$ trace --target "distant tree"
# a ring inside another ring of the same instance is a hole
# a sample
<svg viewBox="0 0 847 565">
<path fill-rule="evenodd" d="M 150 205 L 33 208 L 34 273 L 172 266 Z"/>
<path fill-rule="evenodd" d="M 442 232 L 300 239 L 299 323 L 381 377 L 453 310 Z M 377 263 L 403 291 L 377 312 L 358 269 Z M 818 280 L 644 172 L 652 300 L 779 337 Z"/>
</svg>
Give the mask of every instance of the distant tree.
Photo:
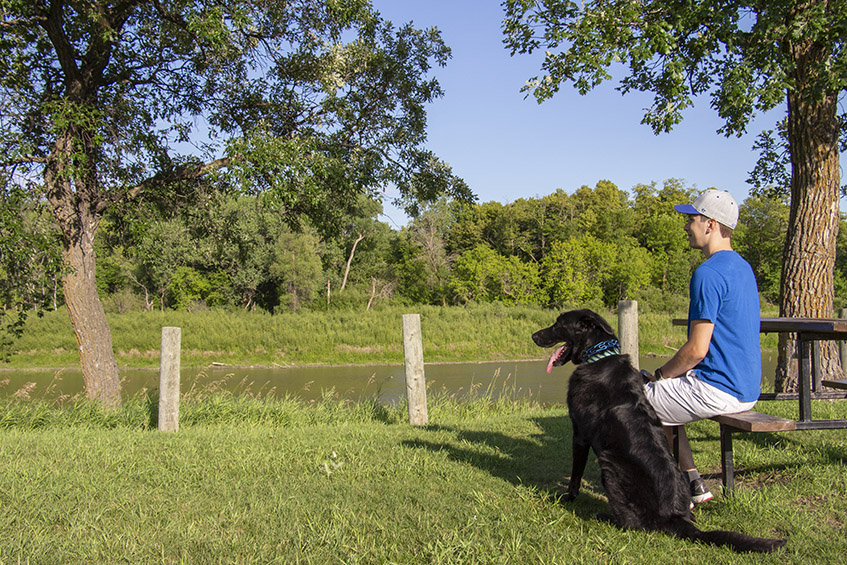
<svg viewBox="0 0 847 565">
<path fill-rule="evenodd" d="M 263 296 L 262 289 L 270 280 L 269 268 L 274 259 L 274 247 L 281 233 L 287 231 L 280 212 L 274 204 L 269 204 L 265 197 L 241 196 L 236 198 L 224 198 L 209 204 L 202 212 L 194 212 L 189 216 L 189 220 L 196 218 L 198 226 L 191 226 L 193 239 L 197 241 L 198 265 L 208 271 L 221 271 L 226 273 L 238 306 L 249 311 L 260 305 L 270 310 L 278 297 L 275 289 L 268 289 L 269 296 Z"/>
<path fill-rule="evenodd" d="M 608 273 L 604 281 L 604 303 L 610 307 L 615 307 L 620 300 L 634 299 L 638 292 L 650 286 L 654 259 L 646 249 L 640 246 L 634 238 L 625 236 L 611 243 L 613 247 L 614 255 L 608 266 Z"/>
<path fill-rule="evenodd" d="M 219 281 L 212 280 L 196 269 L 188 266 L 180 266 L 175 269 L 169 282 L 167 290 L 171 298 L 171 302 L 174 309 L 189 312 L 201 306 L 216 306 L 214 298 L 216 288 L 220 288 Z"/>
<path fill-rule="evenodd" d="M 368 247 L 373 247 L 378 238 L 378 232 L 384 231 L 377 226 L 381 223 L 376 219 L 383 211 L 382 205 L 378 202 L 371 199 L 362 197 L 351 207 L 348 217 L 342 222 L 342 226 L 335 238 L 343 248 L 345 258 L 339 291 L 344 291 L 349 280 L 354 261 L 357 260 L 357 268 L 362 262 L 362 255 L 371 260 L 375 257 L 368 257 Z M 352 280 L 366 280 L 376 274 L 372 273 L 366 273 L 366 265 L 361 274 L 357 273 L 360 269 L 356 268 Z"/>
<path fill-rule="evenodd" d="M 401 300 L 408 303 L 428 304 L 433 302 L 433 291 L 427 284 L 426 264 L 422 259 L 422 250 L 412 243 L 405 232 L 401 232 L 401 235 L 392 242 L 389 254 L 392 267 L 392 278 L 397 283 L 396 291 Z"/>
<path fill-rule="evenodd" d="M 510 204 L 511 226 L 511 240 L 512 254 L 520 257 L 522 261 L 535 263 L 537 266 L 543 258 L 547 242 L 544 228 L 547 221 L 545 205 L 541 199 L 535 198 L 526 199 L 520 198 Z"/>
<path fill-rule="evenodd" d="M 280 233 L 272 249 L 274 258 L 271 264 L 269 273 L 276 282 L 280 307 L 296 311 L 312 300 L 324 281 L 319 253 L 320 245 L 319 239 L 315 234 L 307 232 L 297 233 L 286 232 Z"/>
<path fill-rule="evenodd" d="M 597 182 L 594 188 L 583 186 L 576 190 L 571 197 L 575 210 L 577 226 L 581 235 L 588 234 L 602 240 L 614 240 L 620 237 L 630 235 L 633 228 L 633 217 L 628 193 L 619 189 L 613 182 L 602 180 Z"/>
<path fill-rule="evenodd" d="M 539 245 L 541 249 L 540 262 L 548 251 L 553 241 L 570 239 L 579 235 L 575 221 L 576 213 L 576 206 L 573 198 L 559 187 L 553 194 L 542 197 L 541 204 L 543 215 L 541 220 Z"/>
<path fill-rule="evenodd" d="M 835 277 L 835 291 L 836 300 L 835 307 L 839 309 L 847 308 L 847 223 L 842 217 L 837 243 L 837 253 Z"/>
<path fill-rule="evenodd" d="M 419 30 L 408 24 L 398 29 L 382 19 L 367 0 L 295 0 L 284 2 L 251 0 L 92 0 L 83 3 L 51 0 L 5 0 L 0 15 L 0 93 L 0 164 L 5 181 L 28 187 L 48 201 L 61 234 L 67 267 L 63 282 L 64 297 L 79 346 L 87 396 L 112 407 L 120 403 L 120 387 L 109 326 L 96 289 L 94 239 L 104 213 L 116 203 L 154 199 L 180 201 L 195 194 L 203 184 L 272 193 L 287 222 L 296 226 L 303 215 L 330 227 L 342 217 L 347 204 L 361 194 L 377 195 L 388 185 L 396 186 L 408 211 L 443 193 L 470 199 L 468 187 L 454 176 L 449 167 L 424 148 L 427 104 L 443 94 L 436 80 L 428 76 L 432 64 L 443 65 L 450 54 L 437 29 Z"/>
<path fill-rule="evenodd" d="M 559 241 L 552 243 L 551 250 L 545 257 L 542 263 L 542 285 L 549 294 L 550 304 L 557 307 L 580 304 L 602 304 L 604 297 L 604 282 L 607 274 L 605 270 L 614 255 L 611 245 L 600 241 L 589 234 L 566 241 Z"/>
<path fill-rule="evenodd" d="M 611 66 L 629 66 L 620 81 L 620 91 L 652 91 L 655 100 L 642 119 L 658 133 L 671 130 L 699 95 L 711 95 L 711 105 L 725 122 L 718 132 L 728 135 L 744 133 L 753 115 L 787 103 L 787 132 L 791 165 L 791 207 L 784 254 L 780 298 L 781 316 L 832 316 L 833 273 L 839 217 L 839 135 L 845 120 L 839 119 L 838 102 L 847 85 L 843 30 L 847 27 L 847 4 L 830 0 L 725 2 L 680 2 L 672 0 L 593 0 L 579 3 L 571 0 L 506 0 L 504 30 L 507 44 L 513 54 L 545 50 L 541 78 L 530 79 L 526 87 L 540 102 L 553 96 L 563 83 L 572 83 L 582 95 L 612 77 Z M 797 382 L 797 364 L 791 360 L 795 342 L 781 335 L 779 366 L 776 379 L 776 390 L 795 390 Z M 837 357 L 830 353 L 823 362 L 824 373 L 840 373 Z"/>
<path fill-rule="evenodd" d="M 178 217 L 170 219 L 157 219 L 146 224 L 142 227 L 138 226 L 139 231 L 136 235 L 136 243 L 131 252 L 133 260 L 133 268 L 128 269 L 127 276 L 144 292 L 146 304 L 151 308 L 156 302 L 161 310 L 165 310 L 168 290 L 171 286 L 174 275 L 180 267 L 188 267 L 198 262 L 197 248 L 188 228 Z"/>
<path fill-rule="evenodd" d="M 733 235 L 733 246 L 753 267 L 761 294 L 767 300 L 774 303 L 778 302 L 782 265 L 782 251 L 788 226 L 789 208 L 787 197 L 775 196 L 768 197 L 760 196 L 751 196 L 746 199 L 741 206 L 738 226 Z"/>
<path fill-rule="evenodd" d="M 524 263 L 516 256 L 504 257 L 485 245 L 480 245 L 470 250 L 466 251 L 457 257 L 451 273 L 450 284 L 452 290 L 461 302 L 489 302 L 498 301 L 511 304 L 530 304 L 539 302 L 539 268 L 533 263 Z"/>
<path fill-rule="evenodd" d="M 667 179 L 659 190 L 655 185 L 637 185 L 633 187 L 634 199 L 633 207 L 635 227 L 634 234 L 640 245 L 648 251 L 652 259 L 649 263 L 651 267 L 652 284 L 663 292 L 687 295 L 689 280 L 692 268 L 700 263 L 702 256 L 699 252 L 692 253 L 683 227 L 686 221 L 685 217 L 674 210 L 673 205 L 692 201 L 695 191 L 684 186 L 683 182 L 678 179 Z"/>
<path fill-rule="evenodd" d="M 423 301 L 447 303 L 447 286 L 451 268 L 456 255 L 450 252 L 446 246 L 446 235 L 455 220 L 455 212 L 447 201 L 441 200 L 428 208 L 418 217 L 412 220 L 401 232 L 407 244 L 399 246 L 404 256 L 404 261 L 400 268 L 406 271 L 405 277 L 411 276 L 420 280 L 410 281 L 412 285 L 403 285 L 417 287 L 416 294 L 430 296 Z"/>
<path fill-rule="evenodd" d="M 39 315 L 55 301 L 56 281 L 60 274 L 61 260 L 55 236 L 42 222 L 41 204 L 28 199 L 23 191 L 5 185 L 0 187 L 0 361 L 8 360 L 14 340 L 20 336 L 28 315 L 34 311 Z"/>
<path fill-rule="evenodd" d="M 448 253 L 459 254 L 483 245 L 502 253 L 504 245 L 504 236 L 503 231 L 507 224 L 505 217 L 505 204 L 495 201 L 489 201 L 473 205 L 463 206 L 455 210 L 453 219 L 445 233 L 445 245 Z"/>
</svg>

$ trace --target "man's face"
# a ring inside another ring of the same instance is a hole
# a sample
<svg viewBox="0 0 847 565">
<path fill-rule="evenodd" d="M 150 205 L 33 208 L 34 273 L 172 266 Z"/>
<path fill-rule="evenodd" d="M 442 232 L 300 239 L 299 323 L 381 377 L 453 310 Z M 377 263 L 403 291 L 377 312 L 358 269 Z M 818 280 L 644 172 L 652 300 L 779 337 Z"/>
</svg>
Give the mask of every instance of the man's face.
<svg viewBox="0 0 847 565">
<path fill-rule="evenodd" d="M 712 220 L 702 215 L 690 215 L 684 229 L 688 235 L 689 245 L 694 249 L 702 249 L 707 245 L 708 241 L 707 235 L 710 233 L 714 226 L 711 225 Z"/>
</svg>

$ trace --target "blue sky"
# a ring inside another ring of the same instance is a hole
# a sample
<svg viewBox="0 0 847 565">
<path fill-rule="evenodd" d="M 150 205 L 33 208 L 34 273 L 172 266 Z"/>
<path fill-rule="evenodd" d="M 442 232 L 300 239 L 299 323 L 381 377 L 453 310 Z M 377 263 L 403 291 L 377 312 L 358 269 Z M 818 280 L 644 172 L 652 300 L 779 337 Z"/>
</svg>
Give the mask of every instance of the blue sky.
<svg viewBox="0 0 847 565">
<path fill-rule="evenodd" d="M 420 28 L 435 26 L 441 30 L 444 41 L 452 48 L 452 57 L 446 68 L 436 68 L 434 72 L 446 94 L 428 108 L 428 147 L 453 167 L 454 173 L 464 178 L 481 202 L 494 201 L 506 203 L 522 198 L 543 196 L 561 188 L 570 193 L 584 185 L 594 187 L 599 180 L 609 180 L 625 191 L 638 184 L 660 183 L 669 178 L 683 179 L 686 185 L 702 190 L 713 187 L 729 190 L 740 203 L 748 194 L 747 178 L 758 156 L 751 150 L 756 136 L 764 129 L 772 129 L 785 110 L 781 107 L 753 121 L 746 136 L 727 138 L 715 132 L 722 124 L 706 98 L 686 112 L 683 122 L 668 134 L 656 135 L 640 121 L 653 96 L 636 92 L 623 96 L 607 82 L 583 97 L 568 84 L 552 99 L 540 104 L 520 91 L 526 80 L 540 73 L 540 56 L 519 55 L 512 57 L 502 44 L 501 24 L 504 11 L 497 0 L 373 0 L 374 7 L 397 25 L 412 21 Z M 401 213 L 386 206 L 386 216 L 397 225 L 406 221 Z"/>
</svg>

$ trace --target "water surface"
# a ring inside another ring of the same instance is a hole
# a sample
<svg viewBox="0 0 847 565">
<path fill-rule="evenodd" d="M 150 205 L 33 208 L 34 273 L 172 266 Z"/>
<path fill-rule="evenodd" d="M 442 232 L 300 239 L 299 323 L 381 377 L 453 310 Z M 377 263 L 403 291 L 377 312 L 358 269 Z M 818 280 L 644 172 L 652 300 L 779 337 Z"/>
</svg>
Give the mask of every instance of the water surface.
<svg viewBox="0 0 847 565">
<path fill-rule="evenodd" d="M 405 396 L 405 374 L 403 365 L 376 365 L 372 366 L 324 366 L 281 368 L 225 367 L 183 368 L 181 372 L 181 389 L 184 394 L 193 388 L 228 390 L 235 393 L 266 394 L 272 391 L 276 396 L 293 395 L 307 401 L 321 398 L 326 393 L 353 400 L 377 398 L 384 403 L 396 402 Z M 503 394 L 521 398 L 533 398 L 543 403 L 562 403 L 566 402 L 567 382 L 574 365 L 555 368 L 550 375 L 546 373 L 546 359 L 525 361 L 506 361 L 467 363 L 444 363 L 424 364 L 428 391 L 460 395 L 469 394 L 499 396 Z M 57 370 L 0 370 L 0 397 L 18 394 L 52 398 L 80 394 L 83 389 L 82 373 L 77 369 Z M 158 388 L 158 369 L 123 369 L 120 373 L 123 397 L 127 399 L 140 391 Z M 776 356 L 772 351 L 763 354 L 764 387 L 772 383 Z M 666 357 L 641 357 L 641 368 L 652 370 L 666 362 Z"/>
</svg>

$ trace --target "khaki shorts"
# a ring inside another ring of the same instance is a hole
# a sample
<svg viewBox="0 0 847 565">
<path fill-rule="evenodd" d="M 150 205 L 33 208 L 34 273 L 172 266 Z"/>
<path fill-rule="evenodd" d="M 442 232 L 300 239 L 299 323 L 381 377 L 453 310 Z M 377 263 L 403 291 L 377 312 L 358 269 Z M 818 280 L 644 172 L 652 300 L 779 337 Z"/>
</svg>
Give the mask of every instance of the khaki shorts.
<svg viewBox="0 0 847 565">
<path fill-rule="evenodd" d="M 691 370 L 686 375 L 647 383 L 644 386 L 645 393 L 664 426 L 679 425 L 723 414 L 737 413 L 752 409 L 756 402 L 742 402 L 729 394 L 700 380 Z"/>
</svg>

